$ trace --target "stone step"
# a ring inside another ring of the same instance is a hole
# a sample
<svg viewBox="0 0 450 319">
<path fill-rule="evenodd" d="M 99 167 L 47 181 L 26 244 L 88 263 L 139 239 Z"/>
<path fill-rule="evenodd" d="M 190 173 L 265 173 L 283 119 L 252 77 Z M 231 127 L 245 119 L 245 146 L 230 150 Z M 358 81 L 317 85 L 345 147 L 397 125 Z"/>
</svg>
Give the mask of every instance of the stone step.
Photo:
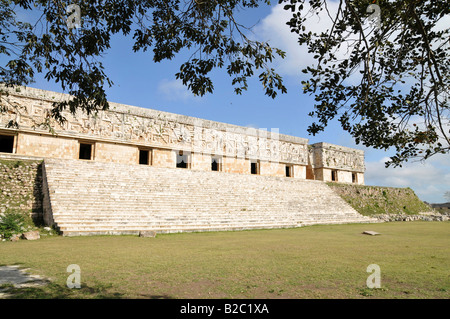
<svg viewBox="0 0 450 319">
<path fill-rule="evenodd" d="M 262 224 L 264 225 L 243 225 L 243 224 L 236 226 L 233 225 L 223 226 L 224 225 L 211 227 L 206 225 L 185 227 L 187 226 L 173 227 L 166 227 L 156 228 L 153 226 L 147 227 L 143 226 L 139 226 L 136 228 L 127 228 L 123 227 L 116 229 L 98 230 L 100 229 L 94 227 L 90 229 L 86 228 L 82 230 L 74 228 L 71 228 L 63 231 L 64 236 L 102 235 L 137 235 L 141 231 L 154 231 L 157 233 L 168 233 L 191 232 L 218 231 L 232 231 L 241 230 L 264 229 L 268 229 L 291 228 L 314 225 L 329 225 L 347 223 L 364 223 L 364 221 L 359 220 L 341 221 L 343 220 L 336 221 L 322 220 L 320 221 L 308 221 L 300 223 L 296 225 L 292 224 L 293 225 L 287 224 L 282 226 L 278 225 Z"/>
<path fill-rule="evenodd" d="M 286 219 L 315 219 L 319 220 L 324 218 L 347 219 L 355 218 L 364 219 L 356 215 L 345 214 L 347 215 L 339 214 L 327 214 L 313 215 L 305 213 L 287 214 L 275 214 L 271 215 L 267 214 L 244 214 L 236 215 L 218 214 L 200 215 L 196 214 L 188 215 L 178 215 L 170 214 L 146 216 L 128 216 L 124 214 L 116 214 L 106 215 L 108 214 L 101 215 L 99 214 L 94 216 L 92 215 L 75 214 L 73 213 L 69 215 L 57 215 L 53 218 L 58 221 L 85 220 L 113 220 L 111 221 L 120 220 L 192 220 L 208 219 L 221 220 L 244 220 L 253 219 L 270 220 L 279 218 Z"/>
<path fill-rule="evenodd" d="M 279 206 L 275 205 L 252 206 L 243 208 L 237 204 L 230 204 L 222 206 L 213 205 L 210 207 L 200 206 L 196 207 L 191 205 L 179 205 L 175 204 L 171 205 L 145 205 L 145 206 L 122 203 L 117 203 L 116 205 L 110 204 L 105 204 L 104 206 L 94 205 L 91 206 L 87 205 L 78 205 L 76 208 L 79 213 L 96 211 L 94 212 L 102 212 L 125 211 L 128 209 L 133 209 L 133 211 L 144 212 L 158 212 L 156 211 L 164 212 L 181 210 L 185 211 L 202 212 L 212 212 L 220 210 L 237 211 L 246 211 L 250 212 L 254 211 L 269 212 L 276 209 L 279 209 Z M 315 206 L 310 205 L 306 207 L 304 206 L 298 207 L 292 206 L 284 210 L 287 212 L 307 212 L 314 208 L 317 211 L 328 211 L 325 206 Z M 60 205 L 54 209 L 54 213 L 70 211 L 75 209 L 73 205 Z M 333 211 L 339 211 L 338 209 Z"/>
<path fill-rule="evenodd" d="M 160 232 L 199 231 L 264 228 L 297 227 L 303 225 L 323 223 L 367 222 L 371 220 L 359 214 L 337 195 L 323 182 L 281 177 L 198 171 L 193 170 L 71 160 L 46 159 L 44 163 L 49 195 L 54 222 L 64 235 L 107 233 L 127 233 L 142 230 L 156 230 Z"/>
<path fill-rule="evenodd" d="M 328 216 L 333 216 L 340 217 L 347 216 L 360 217 L 359 215 L 348 213 L 329 213 L 325 212 L 321 213 L 295 212 L 277 212 L 273 211 L 267 212 L 250 211 L 232 212 L 169 212 L 171 213 L 163 212 L 143 212 L 139 213 L 135 212 L 120 211 L 112 213 L 106 213 L 108 212 L 100 213 L 93 212 L 85 213 L 79 213 L 73 210 L 72 212 L 60 213 L 54 215 L 54 217 L 63 218 L 117 218 L 122 218 L 126 217 L 133 218 L 162 218 L 166 217 L 175 218 L 180 218 L 184 217 L 197 218 L 204 216 L 209 217 L 227 216 L 232 217 L 253 217 L 251 216 L 273 218 L 280 216 L 309 216 L 313 218 L 318 218 Z"/>
<path fill-rule="evenodd" d="M 174 214 L 176 213 L 168 214 L 169 213 L 161 214 L 135 215 L 127 215 L 123 212 L 112 214 L 98 214 L 94 215 L 93 213 L 89 214 L 79 214 L 75 213 L 61 214 L 54 216 L 55 219 L 64 220 L 74 220 L 81 219 L 85 220 L 94 219 L 106 219 L 110 220 L 131 219 L 190 219 L 213 218 L 218 219 L 261 218 L 271 219 L 278 218 L 309 218 L 313 219 L 334 218 L 361 218 L 360 216 L 352 214 L 329 214 L 325 213 L 321 214 L 295 213 L 277 213 L 269 214 L 271 213 L 245 212 L 248 214 L 242 214 L 212 213 L 210 214 L 206 213 L 200 214 L 196 213 L 190 214 Z"/>
<path fill-rule="evenodd" d="M 193 207 L 217 207 L 236 206 L 245 208 L 254 207 L 265 207 L 281 205 L 292 207 L 301 208 L 315 207 L 316 208 L 320 206 L 325 207 L 330 207 L 326 203 L 309 201 L 305 203 L 300 203 L 296 201 L 273 199 L 274 200 L 266 199 L 264 200 L 248 198 L 242 199 L 238 197 L 231 197 L 227 200 L 222 200 L 218 201 L 210 200 L 198 201 L 203 198 L 195 197 L 193 200 L 176 195 L 164 197 L 143 197 L 140 200 L 123 198 L 106 198 L 102 196 L 94 197 L 96 196 L 86 197 L 78 194 L 79 197 L 76 201 L 70 198 L 64 199 L 58 197 L 54 198 L 52 195 L 52 200 L 62 206 L 66 206 L 73 207 L 74 204 L 84 205 L 90 207 L 90 203 L 94 203 L 94 205 L 103 207 L 108 206 L 113 206 L 118 204 L 125 205 L 129 205 L 135 207 L 145 207 L 149 206 L 158 207 L 170 207 L 174 206 Z M 333 210 L 337 210 L 341 207 L 346 208 L 346 205 L 336 205 Z M 238 200 L 238 199 L 245 200 L 247 203 Z M 64 196 L 70 197 L 71 193 Z"/>
<path fill-rule="evenodd" d="M 306 194 L 314 198 L 322 196 L 327 197 L 319 190 L 301 188 L 279 189 L 280 185 L 276 186 L 279 188 L 271 188 L 267 189 L 256 184 L 252 185 L 247 185 L 241 188 L 233 185 L 222 184 L 217 188 L 206 186 L 200 184 L 192 187 L 186 187 L 182 185 L 174 186 L 170 189 L 161 189 L 150 184 L 138 185 L 134 185 L 130 183 L 126 186 L 110 184 L 112 185 L 99 185 L 92 182 L 82 182 L 92 185 L 92 188 L 88 189 L 83 188 L 83 184 L 79 183 L 69 184 L 59 184 L 49 180 L 52 185 L 59 186 L 50 193 L 56 195 L 70 193 L 82 194 L 86 196 L 109 195 L 112 188 L 116 193 L 131 197 L 141 193 L 141 188 L 151 188 L 152 194 L 164 196 L 175 191 L 179 194 L 200 196 L 199 197 L 205 196 L 205 194 L 195 194 L 194 192 L 200 187 L 208 188 L 208 191 L 212 194 L 219 194 L 226 197 L 231 197 L 232 195 L 228 193 L 228 187 L 233 186 L 237 196 L 253 195 L 254 197 L 264 198 L 259 195 L 259 191 L 264 191 L 265 198 L 283 197 L 287 197 L 298 194 L 298 192 L 307 192 Z M 247 189 L 253 187 L 252 191 Z"/>
<path fill-rule="evenodd" d="M 100 230 L 105 230 L 112 229 L 114 230 L 122 228 L 133 228 L 138 229 L 141 227 L 145 227 L 149 228 L 151 227 L 155 229 L 162 228 L 173 228 L 194 227 L 192 226 L 210 228 L 215 227 L 235 227 L 244 225 L 251 226 L 259 226 L 263 227 L 265 225 L 280 226 L 294 226 L 298 224 L 294 222 L 274 222 L 270 223 L 264 222 L 264 223 L 255 221 L 255 222 L 237 223 L 220 223 L 216 222 L 206 223 L 197 223 L 193 222 L 189 223 L 156 224 L 146 223 L 148 224 L 140 223 L 136 223 L 110 224 L 99 224 L 101 223 L 86 225 L 88 224 L 69 224 L 59 227 L 60 230 L 76 229 L 81 230 L 86 229 L 90 229 L 94 228 Z"/>
<path fill-rule="evenodd" d="M 295 227 L 298 225 L 306 224 L 335 223 L 339 223 L 364 222 L 358 219 L 350 219 L 346 220 L 338 219 L 332 219 L 310 220 L 306 219 L 300 222 L 298 221 L 292 221 L 286 220 L 282 222 L 270 221 L 265 221 L 263 222 L 255 220 L 255 221 L 248 220 L 244 223 L 241 221 L 206 221 L 200 220 L 168 222 L 124 222 L 118 223 L 94 222 L 64 223 L 64 226 L 59 226 L 59 230 L 82 229 L 110 229 L 131 228 L 141 229 L 142 227 L 154 230 L 161 228 L 175 228 L 190 227 L 193 225 L 197 226 L 199 225 L 211 228 L 216 227 L 235 227 L 244 225 L 251 226 L 260 225 L 258 226 L 271 225 L 272 227 L 279 226 L 288 226 Z"/>
<path fill-rule="evenodd" d="M 298 227 L 299 226 L 279 227 L 271 227 L 270 225 L 266 225 L 262 227 L 258 226 L 253 227 L 249 226 L 245 227 L 244 226 L 232 227 L 225 227 L 221 228 L 217 227 L 213 228 L 188 228 L 164 229 L 160 229 L 155 232 L 157 233 L 163 234 L 166 233 L 196 232 L 219 231 L 238 231 L 260 229 L 267 229 L 290 228 Z M 90 230 L 85 230 L 81 231 L 77 230 L 72 230 L 63 232 L 63 236 L 82 236 L 105 235 L 138 235 L 142 231 L 155 231 L 152 229 L 141 228 L 139 229 L 125 229 L 115 230 L 99 231 L 94 229 Z"/>
</svg>

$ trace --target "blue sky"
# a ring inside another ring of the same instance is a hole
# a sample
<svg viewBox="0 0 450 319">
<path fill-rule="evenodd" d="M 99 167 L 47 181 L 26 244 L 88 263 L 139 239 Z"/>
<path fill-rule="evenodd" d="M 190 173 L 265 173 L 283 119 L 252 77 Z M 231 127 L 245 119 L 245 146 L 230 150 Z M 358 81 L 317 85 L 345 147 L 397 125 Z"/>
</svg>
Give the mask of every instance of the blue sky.
<svg viewBox="0 0 450 319">
<path fill-rule="evenodd" d="M 278 129 L 280 133 L 309 138 L 310 143 L 327 142 L 365 150 L 366 166 L 365 180 L 367 185 L 402 187 L 411 187 L 421 199 L 430 202 L 445 202 L 444 193 L 450 190 L 450 166 L 449 155 L 434 156 L 425 163 L 408 163 L 402 168 L 384 168 L 384 162 L 394 153 L 371 149 L 356 145 L 350 135 L 342 130 L 337 122 L 330 124 L 325 131 L 317 136 L 310 136 L 306 130 L 312 120 L 307 114 L 313 110 L 313 97 L 302 94 L 300 81 L 303 79 L 300 70 L 309 63 L 315 62 L 297 43 L 296 39 L 285 24 L 289 16 L 276 2 L 270 6 L 239 12 L 239 21 L 248 26 L 254 25 L 252 35 L 257 39 L 268 41 L 274 46 L 287 52 L 287 59 L 275 61 L 274 65 L 283 77 L 288 93 L 283 95 L 279 94 L 275 99 L 265 96 L 263 89 L 257 78 L 258 74 L 249 82 L 249 89 L 241 95 L 235 95 L 230 80 L 225 70 L 216 70 L 213 77 L 215 89 L 213 94 L 202 97 L 193 96 L 175 77 L 181 63 L 185 61 L 186 56 L 180 56 L 170 61 L 154 63 L 152 59 L 152 52 L 133 53 L 131 40 L 119 36 L 113 38 L 112 47 L 102 60 L 108 75 L 114 83 L 113 87 L 107 89 L 108 100 L 114 102 L 187 115 L 215 121 L 267 129 Z M 48 82 L 39 74 L 31 87 L 62 92 L 58 84 Z M 325 22 L 316 20 L 312 28 L 325 27 Z"/>
</svg>

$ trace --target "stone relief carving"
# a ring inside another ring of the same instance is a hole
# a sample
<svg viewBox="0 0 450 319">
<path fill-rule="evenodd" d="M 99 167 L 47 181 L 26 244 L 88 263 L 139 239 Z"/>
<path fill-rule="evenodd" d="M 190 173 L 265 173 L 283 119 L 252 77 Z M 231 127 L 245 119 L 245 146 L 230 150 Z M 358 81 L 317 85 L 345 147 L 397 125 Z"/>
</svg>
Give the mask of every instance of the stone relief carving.
<svg viewBox="0 0 450 319">
<path fill-rule="evenodd" d="M 180 142 L 187 143 L 193 142 L 192 141 L 191 133 L 190 131 L 185 125 L 181 124 L 176 124 L 174 128 L 172 128 L 172 133 L 173 131 L 176 140 Z"/>
<path fill-rule="evenodd" d="M 69 112 L 62 111 L 67 120 L 61 127 L 52 119 L 57 134 L 67 133 L 72 134 L 82 134 L 84 138 L 101 138 L 124 141 L 130 143 L 147 143 L 155 146 L 184 149 L 218 155 L 247 158 L 252 157 L 277 162 L 286 162 L 307 165 L 307 150 L 306 145 L 277 140 L 276 136 L 269 137 L 268 132 L 257 130 L 249 127 L 248 134 L 242 134 L 230 131 L 191 125 L 172 121 L 167 119 L 163 116 L 158 116 L 153 118 L 126 113 L 122 113 L 110 110 L 88 115 L 80 112 L 74 116 Z M 17 118 L 19 125 L 23 128 L 45 131 L 46 130 L 32 125 L 43 121 L 46 113 L 51 107 L 51 102 L 29 103 L 21 101 L 25 106 L 25 111 L 20 114 L 1 114 L 1 121 L 3 125 L 12 119 Z"/>
<path fill-rule="evenodd" d="M 339 150 L 327 149 L 323 149 L 322 152 L 322 164 L 327 167 L 332 168 L 342 169 L 355 171 L 364 171 L 364 156 L 356 153 L 352 153 L 344 151 Z"/>
</svg>

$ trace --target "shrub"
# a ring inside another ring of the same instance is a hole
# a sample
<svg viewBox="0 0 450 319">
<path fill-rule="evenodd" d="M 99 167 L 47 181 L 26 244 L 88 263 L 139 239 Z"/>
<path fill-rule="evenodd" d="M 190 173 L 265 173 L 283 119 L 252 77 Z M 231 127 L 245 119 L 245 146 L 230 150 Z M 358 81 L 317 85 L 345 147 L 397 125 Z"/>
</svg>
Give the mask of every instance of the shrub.
<svg viewBox="0 0 450 319">
<path fill-rule="evenodd" d="M 0 235 L 6 239 L 11 238 L 14 234 L 18 234 L 24 231 L 25 221 L 25 216 L 19 213 L 7 211 L 2 215 L 0 217 Z"/>
</svg>

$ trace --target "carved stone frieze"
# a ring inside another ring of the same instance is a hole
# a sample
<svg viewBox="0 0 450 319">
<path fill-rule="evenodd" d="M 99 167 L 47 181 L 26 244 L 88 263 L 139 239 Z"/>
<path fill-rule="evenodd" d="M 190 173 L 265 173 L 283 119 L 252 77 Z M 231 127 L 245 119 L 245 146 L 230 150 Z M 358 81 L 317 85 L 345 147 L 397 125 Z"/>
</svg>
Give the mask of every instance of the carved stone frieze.
<svg viewBox="0 0 450 319">
<path fill-rule="evenodd" d="M 102 140 L 175 149 L 241 158 L 254 158 L 277 162 L 284 162 L 307 165 L 307 139 L 286 136 L 252 128 L 239 127 L 222 123 L 208 121 L 181 116 L 176 117 L 168 113 L 145 109 L 146 113 L 139 114 L 136 108 L 113 104 L 115 107 L 89 115 L 78 111 L 75 116 L 65 110 L 61 113 L 68 120 L 61 125 L 52 120 L 52 124 L 57 135 L 70 135 L 85 139 Z M 55 94 L 55 99 L 50 100 L 45 91 L 27 88 L 24 94 L 11 93 L 6 99 L 23 107 L 15 112 L 1 114 L 1 124 L 3 128 L 9 120 L 16 120 L 21 129 L 38 131 L 44 133 L 48 133 L 48 128 L 40 127 L 36 124 L 44 122 L 46 114 L 51 110 L 52 102 L 56 99 L 69 98 L 63 94 Z"/>
<path fill-rule="evenodd" d="M 141 145 L 216 155 L 304 165 L 310 165 L 314 168 L 326 168 L 360 172 L 364 172 L 364 152 L 359 150 L 326 143 L 318 143 L 308 146 L 308 139 L 280 134 L 277 129 L 269 131 L 204 120 L 187 116 L 109 102 L 111 109 L 88 115 L 79 111 L 74 115 L 67 111 L 61 113 L 68 120 L 61 124 L 56 122 L 49 116 L 53 102 L 71 99 L 69 95 L 25 87 L 14 89 L 8 88 L 9 96 L 0 96 L 10 106 L 6 112 L 0 112 L 0 124 L 3 128 L 11 121 L 16 121 L 19 125 L 19 130 L 38 132 L 44 134 L 51 134 L 47 126 L 42 124 L 50 119 L 50 124 L 57 135 L 102 141 Z"/>
<path fill-rule="evenodd" d="M 318 143 L 312 145 L 313 162 L 315 168 L 319 168 L 323 167 L 326 168 L 343 170 L 359 172 L 364 172 L 365 168 L 364 159 L 364 153 L 363 151 L 340 146 L 326 143 Z"/>
</svg>

